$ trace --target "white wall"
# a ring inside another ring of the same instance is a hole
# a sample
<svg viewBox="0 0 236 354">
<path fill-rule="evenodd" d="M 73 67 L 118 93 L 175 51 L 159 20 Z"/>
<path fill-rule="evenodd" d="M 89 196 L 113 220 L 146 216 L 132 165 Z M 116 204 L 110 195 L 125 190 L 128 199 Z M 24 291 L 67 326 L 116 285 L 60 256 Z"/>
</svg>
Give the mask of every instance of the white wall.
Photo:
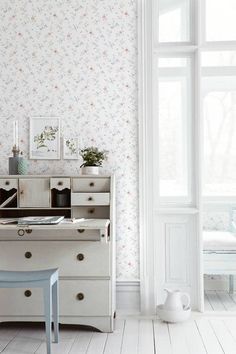
<svg viewBox="0 0 236 354">
<path fill-rule="evenodd" d="M 29 116 L 61 116 L 62 136 L 80 138 L 82 146 L 93 145 L 109 150 L 109 160 L 105 165 L 104 172 L 114 172 L 117 177 L 117 277 L 122 280 L 139 279 L 138 210 L 137 170 L 138 164 L 137 141 L 137 125 L 136 36 L 136 0 L 0 0 L 0 174 L 8 172 L 7 159 L 11 152 L 13 140 L 12 121 L 18 119 L 20 123 L 20 147 L 28 156 L 29 134 Z M 78 173 L 79 161 L 30 161 L 29 173 Z"/>
</svg>

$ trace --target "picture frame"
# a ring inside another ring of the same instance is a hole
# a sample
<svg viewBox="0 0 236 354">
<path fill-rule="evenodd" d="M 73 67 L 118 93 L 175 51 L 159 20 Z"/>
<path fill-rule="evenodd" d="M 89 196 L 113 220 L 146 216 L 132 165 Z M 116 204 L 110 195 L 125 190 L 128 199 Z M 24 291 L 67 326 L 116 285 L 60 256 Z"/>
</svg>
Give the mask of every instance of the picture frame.
<svg viewBox="0 0 236 354">
<path fill-rule="evenodd" d="M 31 117 L 30 120 L 30 159 L 55 160 L 60 159 L 60 117 Z"/>
<path fill-rule="evenodd" d="M 63 159 L 76 160 L 79 158 L 79 141 L 78 137 L 72 138 L 68 138 L 64 137 L 63 140 Z"/>
</svg>

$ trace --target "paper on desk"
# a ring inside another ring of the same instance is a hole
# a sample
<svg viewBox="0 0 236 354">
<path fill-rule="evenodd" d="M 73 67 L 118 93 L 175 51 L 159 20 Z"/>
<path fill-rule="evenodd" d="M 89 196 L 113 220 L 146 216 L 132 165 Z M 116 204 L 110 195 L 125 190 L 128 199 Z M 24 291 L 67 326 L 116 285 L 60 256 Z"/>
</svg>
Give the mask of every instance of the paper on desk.
<svg viewBox="0 0 236 354">
<path fill-rule="evenodd" d="M 78 223 L 86 220 L 84 219 L 86 218 L 73 218 L 71 219 L 64 219 L 61 223 L 71 224 L 72 223 Z"/>
<path fill-rule="evenodd" d="M 6 225 L 7 224 L 13 224 L 18 222 L 18 218 L 7 218 L 9 219 L 5 218 L 0 218 L 0 224 Z"/>
</svg>

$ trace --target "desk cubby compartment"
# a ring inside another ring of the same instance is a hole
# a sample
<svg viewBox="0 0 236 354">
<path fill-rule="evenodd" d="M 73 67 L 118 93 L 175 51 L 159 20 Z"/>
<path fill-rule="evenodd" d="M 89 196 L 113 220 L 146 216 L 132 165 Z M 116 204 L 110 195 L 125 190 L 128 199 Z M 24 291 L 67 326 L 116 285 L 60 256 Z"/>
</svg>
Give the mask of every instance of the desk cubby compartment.
<svg viewBox="0 0 236 354">
<path fill-rule="evenodd" d="M 0 188 L 0 208 L 16 208 L 17 206 L 17 189 L 13 188 L 9 190 L 3 189 L 5 188 Z"/>
<path fill-rule="evenodd" d="M 61 208 L 70 207 L 71 203 L 71 193 L 69 189 L 64 189 L 60 190 L 53 188 L 51 191 L 51 207 L 56 207 Z"/>
<path fill-rule="evenodd" d="M 0 209 L 0 217 L 3 218 L 15 218 L 33 216 L 63 216 L 66 218 L 71 218 L 71 210 L 68 208 L 64 208 L 45 209 L 41 208 L 41 209 L 20 208 L 15 208 L 11 207 L 13 208 L 9 208 L 3 209 L 5 208 Z"/>
</svg>

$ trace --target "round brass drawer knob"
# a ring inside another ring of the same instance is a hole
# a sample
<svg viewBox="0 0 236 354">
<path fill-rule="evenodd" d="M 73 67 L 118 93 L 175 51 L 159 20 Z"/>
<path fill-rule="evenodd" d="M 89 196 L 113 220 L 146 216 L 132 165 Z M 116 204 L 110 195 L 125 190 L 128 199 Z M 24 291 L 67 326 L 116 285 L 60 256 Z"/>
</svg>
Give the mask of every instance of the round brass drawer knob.
<svg viewBox="0 0 236 354">
<path fill-rule="evenodd" d="M 84 259 L 84 254 L 80 253 L 77 255 L 77 259 L 80 261 L 83 261 Z"/>
<path fill-rule="evenodd" d="M 95 183 L 94 182 L 90 182 L 89 186 L 92 187 L 94 187 Z"/>
<path fill-rule="evenodd" d="M 94 198 L 90 197 L 89 196 L 88 201 L 93 201 L 93 199 Z"/>
<path fill-rule="evenodd" d="M 26 290 L 24 293 L 25 297 L 30 297 L 32 294 L 33 293 L 29 290 Z"/>
<path fill-rule="evenodd" d="M 6 181 L 5 184 L 6 185 L 10 185 L 10 181 Z"/>
<path fill-rule="evenodd" d="M 80 301 L 82 301 L 84 298 L 84 294 L 82 293 L 78 293 L 77 295 L 77 299 Z"/>
<path fill-rule="evenodd" d="M 32 257 L 32 253 L 28 251 L 25 253 L 25 258 L 30 259 Z"/>
<path fill-rule="evenodd" d="M 18 235 L 22 237 L 23 235 L 24 237 L 25 231 L 23 229 L 19 229 L 18 231 Z"/>
<path fill-rule="evenodd" d="M 93 209 L 89 209 L 88 212 L 89 214 L 93 214 L 95 212 L 95 208 L 91 208 Z"/>
<path fill-rule="evenodd" d="M 58 183 L 58 186 L 62 186 L 63 184 L 62 180 L 61 182 L 60 180 Z"/>
<path fill-rule="evenodd" d="M 79 234 L 80 233 L 82 233 L 86 230 L 84 229 L 78 229 Z"/>
</svg>

